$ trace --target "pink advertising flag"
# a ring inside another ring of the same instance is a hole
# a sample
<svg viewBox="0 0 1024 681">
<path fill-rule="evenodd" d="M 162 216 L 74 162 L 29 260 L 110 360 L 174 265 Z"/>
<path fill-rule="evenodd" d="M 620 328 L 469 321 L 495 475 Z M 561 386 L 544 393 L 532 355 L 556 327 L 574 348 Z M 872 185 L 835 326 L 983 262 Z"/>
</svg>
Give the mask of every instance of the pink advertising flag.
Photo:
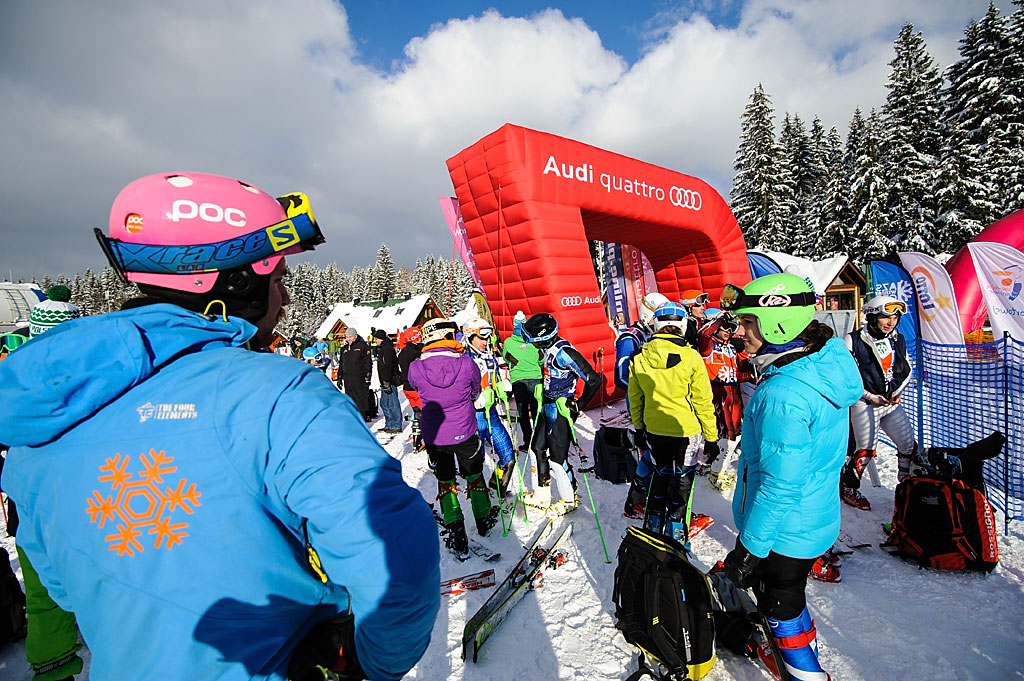
<svg viewBox="0 0 1024 681">
<path fill-rule="evenodd" d="M 1024 253 L 1008 245 L 991 242 L 971 242 L 968 246 L 975 267 L 994 336 L 997 340 L 1007 333 L 1014 339 L 1024 340 L 1024 268 Z"/>
<path fill-rule="evenodd" d="M 926 254 L 915 252 L 901 252 L 899 256 L 903 266 L 909 274 L 917 297 L 920 320 L 921 337 L 926 341 L 946 345 L 964 345 L 964 339 L 960 324 L 957 304 L 949 274 L 934 258 Z"/>
<path fill-rule="evenodd" d="M 474 281 L 477 288 L 482 291 L 480 275 L 468 242 L 463 220 L 457 199 L 450 197 L 439 197 L 441 208 L 453 237 L 456 249 Z"/>
</svg>

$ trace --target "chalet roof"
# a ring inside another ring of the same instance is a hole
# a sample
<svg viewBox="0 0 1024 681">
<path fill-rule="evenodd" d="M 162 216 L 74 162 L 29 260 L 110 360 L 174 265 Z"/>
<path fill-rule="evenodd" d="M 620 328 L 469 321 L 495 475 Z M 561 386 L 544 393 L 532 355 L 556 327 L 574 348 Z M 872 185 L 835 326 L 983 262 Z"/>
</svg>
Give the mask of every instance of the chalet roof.
<svg viewBox="0 0 1024 681">
<path fill-rule="evenodd" d="M 392 299 L 386 302 L 361 303 L 345 302 L 336 304 L 322 324 L 317 328 L 316 337 L 325 337 L 338 322 L 342 321 L 346 327 L 354 327 L 361 337 L 366 338 L 371 328 L 382 329 L 389 334 L 396 334 L 398 331 L 413 325 L 431 300 L 429 294 L 421 294 L 407 299 Z"/>
</svg>

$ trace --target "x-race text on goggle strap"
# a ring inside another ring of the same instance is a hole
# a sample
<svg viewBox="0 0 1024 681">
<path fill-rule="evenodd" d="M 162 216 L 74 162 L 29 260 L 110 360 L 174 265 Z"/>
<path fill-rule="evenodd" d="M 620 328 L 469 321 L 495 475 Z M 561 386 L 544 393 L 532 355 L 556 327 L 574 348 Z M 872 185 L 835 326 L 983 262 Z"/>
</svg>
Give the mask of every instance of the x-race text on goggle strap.
<svg viewBox="0 0 1024 681">
<path fill-rule="evenodd" d="M 105 237 L 99 229 L 95 230 L 98 240 L 111 262 L 123 272 L 155 274 L 194 274 L 226 270 L 246 265 L 288 251 L 308 250 L 325 241 L 317 223 L 310 214 L 304 213 L 267 227 L 223 241 L 207 244 L 176 246 L 128 243 Z"/>
</svg>

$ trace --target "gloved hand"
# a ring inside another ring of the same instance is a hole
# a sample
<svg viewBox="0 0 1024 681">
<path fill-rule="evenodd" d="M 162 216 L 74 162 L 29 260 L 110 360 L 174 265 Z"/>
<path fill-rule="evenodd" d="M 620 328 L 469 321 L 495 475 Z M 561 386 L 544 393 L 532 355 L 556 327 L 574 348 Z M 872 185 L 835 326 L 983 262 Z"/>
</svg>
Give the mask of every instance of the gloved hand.
<svg viewBox="0 0 1024 681">
<path fill-rule="evenodd" d="M 720 454 L 720 448 L 719 441 L 705 441 L 703 452 L 703 461 L 699 462 L 703 465 L 709 466 L 717 459 Z"/>
<path fill-rule="evenodd" d="M 365 674 L 358 663 L 354 642 L 354 619 L 351 612 L 316 625 L 299 643 L 293 652 L 287 668 L 288 678 L 292 681 L 322 681 L 324 677 L 323 667 L 336 673 L 340 679 L 349 680 L 365 679 Z"/>
<path fill-rule="evenodd" d="M 497 384 L 497 388 L 501 394 L 508 396 L 512 391 L 512 385 L 510 381 L 506 380 L 502 380 Z"/>
<path fill-rule="evenodd" d="M 381 382 L 381 391 L 385 394 L 390 394 L 393 392 L 393 388 L 391 384 L 387 382 Z"/>
<path fill-rule="evenodd" d="M 760 559 L 749 552 L 743 545 L 738 536 L 734 550 L 728 553 L 724 561 L 724 568 L 726 576 L 739 588 L 746 589 L 753 583 L 753 574 Z"/>
<path fill-rule="evenodd" d="M 634 433 L 633 441 L 635 445 L 641 452 L 649 450 L 649 445 L 647 441 L 647 434 L 645 429 L 637 429 Z"/>
<path fill-rule="evenodd" d="M 572 420 L 575 423 L 579 416 L 580 412 L 580 408 L 575 398 L 571 398 L 566 400 L 566 405 Z"/>
</svg>

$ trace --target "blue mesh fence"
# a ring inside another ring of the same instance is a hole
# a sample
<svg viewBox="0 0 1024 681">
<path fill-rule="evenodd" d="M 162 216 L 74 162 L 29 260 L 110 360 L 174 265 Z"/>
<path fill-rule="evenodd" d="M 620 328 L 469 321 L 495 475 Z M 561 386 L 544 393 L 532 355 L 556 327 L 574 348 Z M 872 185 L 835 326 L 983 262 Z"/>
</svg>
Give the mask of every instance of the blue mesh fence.
<svg viewBox="0 0 1024 681">
<path fill-rule="evenodd" d="M 960 346 L 948 346 L 921 341 L 921 348 L 911 356 L 922 365 L 922 371 L 915 371 L 913 382 L 903 393 L 905 408 L 916 430 L 919 446 L 963 447 L 999 430 L 1007 436 L 1007 444 L 1000 456 L 985 462 L 984 477 L 990 502 L 1005 514 L 1006 522 L 1024 517 L 1024 342 L 1007 337 L 989 344 Z"/>
</svg>

